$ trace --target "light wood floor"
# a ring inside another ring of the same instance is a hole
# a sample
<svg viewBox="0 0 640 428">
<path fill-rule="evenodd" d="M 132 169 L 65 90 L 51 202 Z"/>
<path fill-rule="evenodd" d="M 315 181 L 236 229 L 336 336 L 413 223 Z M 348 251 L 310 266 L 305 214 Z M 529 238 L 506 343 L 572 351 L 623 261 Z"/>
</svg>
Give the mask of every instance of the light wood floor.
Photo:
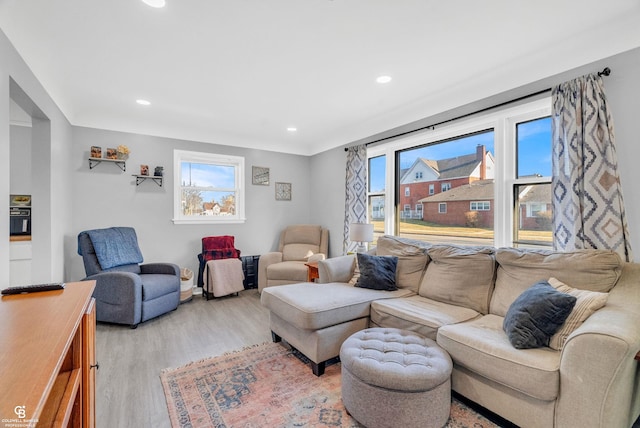
<svg viewBox="0 0 640 428">
<path fill-rule="evenodd" d="M 181 304 L 177 310 L 139 325 L 138 329 L 131 329 L 127 326 L 110 325 L 98 323 L 96 335 L 96 349 L 99 366 L 96 382 L 96 410 L 97 428 L 134 427 L 171 428 L 164 395 L 159 375 L 162 369 L 179 367 L 190 362 L 240 349 L 245 346 L 271 341 L 267 310 L 261 306 L 258 291 L 253 289 L 240 292 L 238 297 L 226 297 L 207 301 L 196 295 L 191 302 Z"/>
</svg>

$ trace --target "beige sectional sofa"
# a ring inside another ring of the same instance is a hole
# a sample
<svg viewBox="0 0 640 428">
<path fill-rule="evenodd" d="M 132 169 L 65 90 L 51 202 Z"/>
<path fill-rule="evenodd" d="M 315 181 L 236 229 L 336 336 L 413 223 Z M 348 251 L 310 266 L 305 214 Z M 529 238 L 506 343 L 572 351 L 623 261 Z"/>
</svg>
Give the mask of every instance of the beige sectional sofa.
<svg viewBox="0 0 640 428">
<path fill-rule="evenodd" d="M 320 284 L 302 283 L 267 288 L 262 291 L 261 301 L 270 311 L 271 330 L 275 341 L 283 339 L 311 359 L 314 373 L 322 374 L 325 362 L 338 355 L 342 342 L 353 333 L 368 327 L 392 327 L 414 331 L 434 340 L 451 355 L 453 362 L 452 389 L 518 425 L 525 427 L 630 427 L 640 413 L 640 363 L 635 358 L 640 350 L 640 264 L 622 262 L 614 252 L 596 250 L 567 253 L 523 249 L 436 245 L 384 235 L 372 254 L 397 256 L 396 291 L 383 291 L 354 287 L 355 256 L 343 256 L 319 262 Z M 515 349 L 503 329 L 503 320 L 510 306 L 522 292 L 538 281 L 553 277 L 575 288 L 608 293 L 606 305 L 591 315 L 569 336 L 560 350 L 545 347 L 533 349 Z"/>
</svg>

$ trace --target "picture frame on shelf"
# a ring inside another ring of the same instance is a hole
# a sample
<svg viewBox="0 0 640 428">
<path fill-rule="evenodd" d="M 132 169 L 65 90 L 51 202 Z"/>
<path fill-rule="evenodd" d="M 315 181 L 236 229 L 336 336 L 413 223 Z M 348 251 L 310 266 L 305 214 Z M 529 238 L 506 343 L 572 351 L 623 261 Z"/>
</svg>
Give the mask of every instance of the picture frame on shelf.
<svg viewBox="0 0 640 428">
<path fill-rule="evenodd" d="M 268 186 L 270 183 L 270 171 L 268 167 L 252 166 L 252 184 L 257 185 L 263 185 Z"/>
<path fill-rule="evenodd" d="M 95 158 L 102 158 L 102 148 L 99 146 L 91 146 L 90 151 L 90 157 Z"/>
<path fill-rule="evenodd" d="M 275 199 L 283 201 L 290 201 L 292 198 L 292 184 L 285 182 L 275 182 Z"/>
<path fill-rule="evenodd" d="M 106 155 L 106 159 L 116 160 L 117 158 L 117 150 L 114 148 L 107 148 Z"/>
</svg>

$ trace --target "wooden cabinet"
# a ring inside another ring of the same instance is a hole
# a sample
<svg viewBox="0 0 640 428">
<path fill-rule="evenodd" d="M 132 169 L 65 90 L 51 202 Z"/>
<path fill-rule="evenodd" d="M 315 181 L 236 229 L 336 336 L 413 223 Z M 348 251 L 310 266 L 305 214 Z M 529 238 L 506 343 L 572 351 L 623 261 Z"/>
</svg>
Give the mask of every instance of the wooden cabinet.
<svg viewBox="0 0 640 428">
<path fill-rule="evenodd" d="M 0 345 L 2 349 L 0 356 L 0 420 L 19 426 L 56 427 L 95 427 L 95 304 L 92 295 L 95 285 L 93 281 L 73 283 L 67 283 L 65 289 L 21 295 L 3 296 L 0 302 Z"/>
</svg>

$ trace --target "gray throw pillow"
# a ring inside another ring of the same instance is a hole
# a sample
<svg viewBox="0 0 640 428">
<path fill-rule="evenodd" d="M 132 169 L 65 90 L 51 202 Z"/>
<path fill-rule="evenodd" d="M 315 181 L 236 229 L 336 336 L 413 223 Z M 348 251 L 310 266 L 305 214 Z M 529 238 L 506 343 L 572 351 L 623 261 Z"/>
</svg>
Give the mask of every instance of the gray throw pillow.
<svg viewBox="0 0 640 428">
<path fill-rule="evenodd" d="M 563 324 L 571 312 L 576 302 L 576 297 L 557 291 L 546 281 L 540 281 L 527 289 L 512 303 L 508 310 L 503 323 L 503 328 L 513 346 L 518 349 L 527 349 L 548 346 L 550 339 Z"/>
<path fill-rule="evenodd" d="M 354 286 L 358 287 L 379 290 L 392 291 L 397 290 L 396 279 L 396 271 L 398 259 L 396 256 L 376 256 L 363 253 L 357 253 L 357 260 L 360 272 L 360 276 Z"/>
</svg>

